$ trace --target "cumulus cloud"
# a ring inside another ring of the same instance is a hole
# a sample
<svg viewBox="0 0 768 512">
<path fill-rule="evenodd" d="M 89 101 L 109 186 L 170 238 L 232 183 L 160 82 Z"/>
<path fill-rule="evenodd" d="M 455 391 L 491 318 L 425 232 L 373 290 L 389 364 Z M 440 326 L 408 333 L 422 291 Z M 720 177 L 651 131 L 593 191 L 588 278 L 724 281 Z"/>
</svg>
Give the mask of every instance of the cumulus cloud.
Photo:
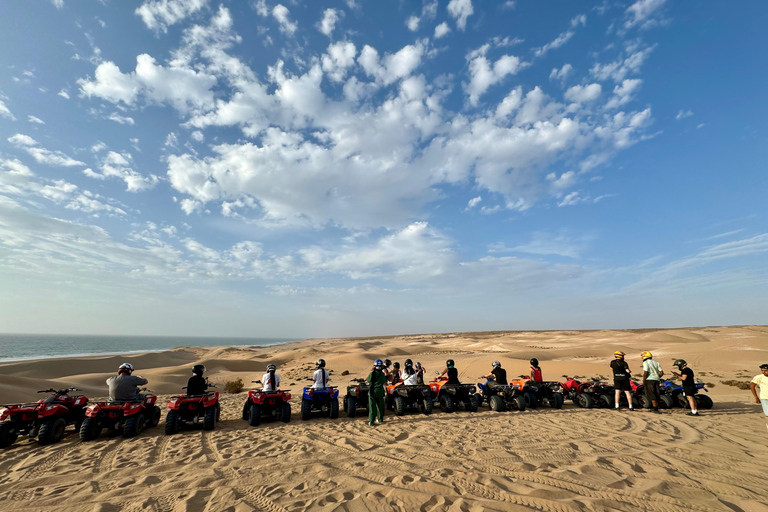
<svg viewBox="0 0 768 512">
<path fill-rule="evenodd" d="M 443 37 L 448 34 L 451 30 L 447 23 L 443 22 L 441 23 L 435 27 L 434 33 L 434 37 L 435 39 L 439 39 Z"/>
<path fill-rule="evenodd" d="M 624 24 L 624 28 L 628 29 L 638 25 L 642 28 L 647 28 L 655 23 L 653 18 L 664 5 L 667 0 L 638 0 L 626 9 L 627 20 Z"/>
<path fill-rule="evenodd" d="M 87 176 L 94 179 L 103 180 L 113 177 L 123 180 L 126 184 L 126 190 L 130 192 L 137 192 L 153 188 L 159 180 L 157 176 L 151 174 L 146 177 L 132 168 L 133 162 L 132 154 L 126 152 L 120 153 L 113 151 L 108 151 L 106 155 L 101 159 L 100 164 L 101 173 L 93 171 L 92 169 L 86 169 L 83 173 Z"/>
<path fill-rule="evenodd" d="M 560 68 L 553 68 L 549 76 L 551 80 L 564 80 L 573 72 L 573 68 L 571 64 L 567 63 Z"/>
<path fill-rule="evenodd" d="M 573 86 L 566 91 L 564 95 L 567 100 L 578 103 L 590 102 L 598 99 L 602 91 L 601 85 L 597 83 L 593 83 L 584 86 L 580 85 Z"/>
<path fill-rule="evenodd" d="M 606 80 L 611 79 L 618 83 L 623 81 L 629 74 L 637 74 L 645 61 L 654 49 L 654 46 L 641 49 L 636 48 L 629 52 L 629 55 L 611 62 L 603 64 L 597 63 L 590 69 L 590 73 L 599 80 Z"/>
<path fill-rule="evenodd" d="M 5 104 L 2 97 L 0 97 L 0 117 L 4 117 L 11 120 L 16 120 L 15 116 L 14 116 L 10 110 Z"/>
<path fill-rule="evenodd" d="M 128 116 L 122 116 L 117 113 L 118 112 L 114 112 L 109 115 L 106 119 L 116 122 L 120 124 L 125 124 L 134 125 L 134 119 Z"/>
<path fill-rule="evenodd" d="M 622 83 L 614 87 L 612 98 L 606 103 L 605 108 L 608 109 L 612 109 L 620 107 L 632 100 L 633 96 L 639 89 L 643 81 L 639 79 L 624 79 Z"/>
<path fill-rule="evenodd" d="M 484 94 L 489 87 L 499 82 L 508 75 L 512 75 L 517 73 L 521 67 L 521 62 L 518 57 L 510 55 L 504 55 L 492 64 L 486 56 L 489 45 L 485 45 L 478 50 L 471 52 L 467 57 L 470 76 L 470 82 L 463 87 L 468 96 L 469 102 L 473 105 L 477 105 L 479 101 L 480 96 Z"/>
<path fill-rule="evenodd" d="M 469 200 L 467 205 L 467 209 L 471 209 L 473 208 L 482 201 L 482 197 L 480 195 Z"/>
<path fill-rule="evenodd" d="M 290 19 L 290 10 L 281 4 L 277 4 L 272 10 L 272 16 L 278 23 L 280 31 L 287 35 L 292 36 L 298 28 L 298 24 Z"/>
<path fill-rule="evenodd" d="M 340 42 L 329 45 L 327 53 L 322 56 L 321 61 L 323 70 L 330 79 L 335 82 L 340 82 L 345 78 L 348 69 L 355 65 L 356 50 L 355 45 L 351 42 Z"/>
<path fill-rule="evenodd" d="M 340 12 L 333 8 L 329 8 L 324 11 L 322 19 L 319 24 L 319 28 L 320 32 L 329 37 L 330 37 L 334 29 L 337 22 L 340 18 Z"/>
<path fill-rule="evenodd" d="M 157 31 L 167 32 L 167 27 L 180 22 L 204 8 L 207 4 L 209 0 L 148 0 L 135 10 L 135 14 L 140 16 L 147 28 Z"/>
<path fill-rule="evenodd" d="M 420 64 L 426 48 L 422 42 L 418 42 L 413 45 L 406 45 L 394 54 L 386 54 L 381 60 L 377 50 L 369 45 L 365 45 L 358 58 L 358 62 L 366 73 L 387 85 L 410 75 Z"/>
<path fill-rule="evenodd" d="M 55 166 L 71 167 L 74 166 L 84 166 L 84 163 L 72 158 L 60 151 L 54 151 L 41 147 L 37 141 L 27 135 L 21 134 L 16 134 L 6 139 L 14 146 L 25 151 L 39 163 Z"/>
<path fill-rule="evenodd" d="M 468 17 L 472 15 L 474 12 L 471 0 L 450 0 L 447 6 L 448 13 L 456 20 L 456 24 L 459 29 L 463 31 L 465 30 Z"/>
</svg>

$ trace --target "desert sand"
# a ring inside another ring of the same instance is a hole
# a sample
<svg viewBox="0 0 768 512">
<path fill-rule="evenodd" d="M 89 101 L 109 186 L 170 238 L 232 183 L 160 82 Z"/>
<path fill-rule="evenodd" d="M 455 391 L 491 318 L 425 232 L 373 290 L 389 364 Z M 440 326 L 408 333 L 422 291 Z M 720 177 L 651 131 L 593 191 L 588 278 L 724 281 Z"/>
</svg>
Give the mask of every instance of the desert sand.
<svg viewBox="0 0 768 512">
<path fill-rule="evenodd" d="M 0 510 L 216 512 L 332 510 L 473 511 L 494 510 L 585 511 L 768 511 L 768 430 L 760 406 L 752 403 L 751 393 L 722 383 L 728 380 L 748 381 L 768 359 L 768 326 L 741 326 L 656 330 L 456 333 L 344 339 L 311 340 L 267 348 L 180 348 L 160 353 L 7 363 L 0 365 L 0 404 L 39 398 L 37 388 L 76 386 L 93 398 L 106 395 L 105 381 L 124 360 L 132 363 L 160 398 L 164 419 L 166 399 L 185 385 L 193 363 L 206 364 L 211 382 L 221 383 L 239 376 L 246 383 L 260 378 L 268 362 L 277 364 L 285 387 L 294 391 L 292 422 L 250 427 L 239 417 L 246 394 L 222 394 L 222 420 L 214 431 L 185 430 L 175 436 L 163 435 L 163 423 L 131 440 L 104 435 L 91 443 L 82 443 L 70 426 L 62 442 L 46 447 L 24 438 L 0 453 Z M 335 385 L 345 386 L 351 377 L 366 376 L 375 357 L 421 361 L 430 372 L 443 369 L 446 358 L 454 358 L 463 382 L 477 382 L 495 360 L 501 361 L 510 376 L 527 373 L 529 357 L 539 358 L 546 380 L 559 380 L 561 375 L 608 376 L 613 350 L 624 350 L 633 375 L 641 372 L 640 351 L 649 349 L 669 374 L 674 358 L 685 358 L 701 380 L 715 384 L 710 393 L 716 406 L 695 419 L 678 408 L 657 415 L 643 411 L 583 410 L 568 402 L 561 410 L 543 409 L 497 413 L 485 407 L 476 412 L 393 415 L 388 411 L 384 426 L 368 427 L 362 413 L 356 418 L 299 420 L 297 398 L 318 357 L 325 357 Z"/>
</svg>

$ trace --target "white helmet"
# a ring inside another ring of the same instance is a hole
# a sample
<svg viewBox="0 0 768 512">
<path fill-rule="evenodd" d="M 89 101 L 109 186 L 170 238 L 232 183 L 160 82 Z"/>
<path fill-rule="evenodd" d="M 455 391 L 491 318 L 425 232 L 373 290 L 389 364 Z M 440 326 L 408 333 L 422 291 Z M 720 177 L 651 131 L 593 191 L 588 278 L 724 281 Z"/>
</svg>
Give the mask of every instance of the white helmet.
<svg viewBox="0 0 768 512">
<path fill-rule="evenodd" d="M 126 370 L 130 373 L 132 373 L 134 370 L 133 366 L 129 363 L 124 363 L 120 365 L 118 369 L 118 373 L 122 370 Z"/>
<path fill-rule="evenodd" d="M 501 363 L 499 361 L 495 361 L 492 363 L 492 367 L 495 368 L 499 368 L 501 367 Z"/>
</svg>

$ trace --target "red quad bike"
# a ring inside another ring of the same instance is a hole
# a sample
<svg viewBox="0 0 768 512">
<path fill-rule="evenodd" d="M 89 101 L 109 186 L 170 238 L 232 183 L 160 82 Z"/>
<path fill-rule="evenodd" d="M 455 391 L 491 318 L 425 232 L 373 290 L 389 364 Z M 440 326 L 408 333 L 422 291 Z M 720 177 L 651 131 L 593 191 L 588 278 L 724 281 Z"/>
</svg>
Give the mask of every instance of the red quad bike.
<svg viewBox="0 0 768 512">
<path fill-rule="evenodd" d="M 202 419 L 203 425 L 203 430 L 209 431 L 215 429 L 215 423 L 219 421 L 220 417 L 219 392 L 215 391 L 209 391 L 200 395 L 186 395 L 172 396 L 168 404 L 168 412 L 166 417 L 165 430 L 165 435 L 172 435 L 177 433 L 185 424 L 198 424 Z M 212 384 L 208 384 L 209 389 L 216 386 Z"/>
<path fill-rule="evenodd" d="M 84 420 L 80 429 L 80 439 L 84 442 L 98 438 L 105 427 L 112 433 L 122 433 L 123 437 L 133 437 L 138 435 L 146 428 L 151 428 L 157 426 L 161 418 L 160 408 L 156 404 L 157 396 L 149 393 L 142 400 L 122 402 L 99 402 L 91 405 L 87 408 Z"/>
<path fill-rule="evenodd" d="M 576 379 L 580 377 L 569 377 L 563 374 L 565 381 L 560 383 L 563 393 L 564 399 L 573 401 L 572 402 L 576 405 L 582 408 L 592 408 L 594 405 L 594 398 L 588 393 L 584 394 L 582 391 L 586 384 Z"/>
<path fill-rule="evenodd" d="M 578 405 L 584 408 L 590 408 L 594 406 L 605 408 L 613 408 L 615 403 L 615 391 L 614 387 L 604 382 L 597 378 L 591 378 L 589 382 L 584 382 L 579 385 Z"/>
<path fill-rule="evenodd" d="M 278 390 L 271 392 L 267 392 L 262 389 L 248 390 L 248 397 L 243 408 L 242 419 L 248 421 L 250 426 L 259 426 L 261 421 L 265 419 L 279 420 L 285 423 L 289 423 L 291 416 L 291 409 L 290 404 L 291 394 L 289 390 Z M 256 383 L 261 383 L 258 381 L 252 381 Z"/>
<path fill-rule="evenodd" d="M 58 442 L 63 436 L 66 426 L 75 425 L 75 430 L 79 430 L 85 414 L 85 407 L 88 402 L 88 397 L 81 395 L 70 395 L 70 391 L 79 391 L 75 388 L 66 388 L 58 390 L 50 389 L 38 391 L 38 393 L 53 393 L 50 397 L 33 403 L 16 404 L 4 406 L 0 411 L 0 448 L 5 448 L 13 444 L 20 435 L 26 435 L 33 440 L 36 436 L 40 445 L 46 445 Z"/>
</svg>

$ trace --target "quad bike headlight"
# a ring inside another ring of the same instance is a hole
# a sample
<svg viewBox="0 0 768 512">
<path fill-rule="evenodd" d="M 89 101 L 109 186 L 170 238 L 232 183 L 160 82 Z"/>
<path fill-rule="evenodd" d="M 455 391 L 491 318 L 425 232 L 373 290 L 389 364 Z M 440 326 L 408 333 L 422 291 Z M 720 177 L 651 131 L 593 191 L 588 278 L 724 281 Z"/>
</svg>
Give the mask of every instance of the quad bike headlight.
<svg viewBox="0 0 768 512">
<path fill-rule="evenodd" d="M 10 417 L 10 409 L 6 408 L 2 408 L 1 410 L 0 408 L 0 421 L 3 421 Z"/>
</svg>

